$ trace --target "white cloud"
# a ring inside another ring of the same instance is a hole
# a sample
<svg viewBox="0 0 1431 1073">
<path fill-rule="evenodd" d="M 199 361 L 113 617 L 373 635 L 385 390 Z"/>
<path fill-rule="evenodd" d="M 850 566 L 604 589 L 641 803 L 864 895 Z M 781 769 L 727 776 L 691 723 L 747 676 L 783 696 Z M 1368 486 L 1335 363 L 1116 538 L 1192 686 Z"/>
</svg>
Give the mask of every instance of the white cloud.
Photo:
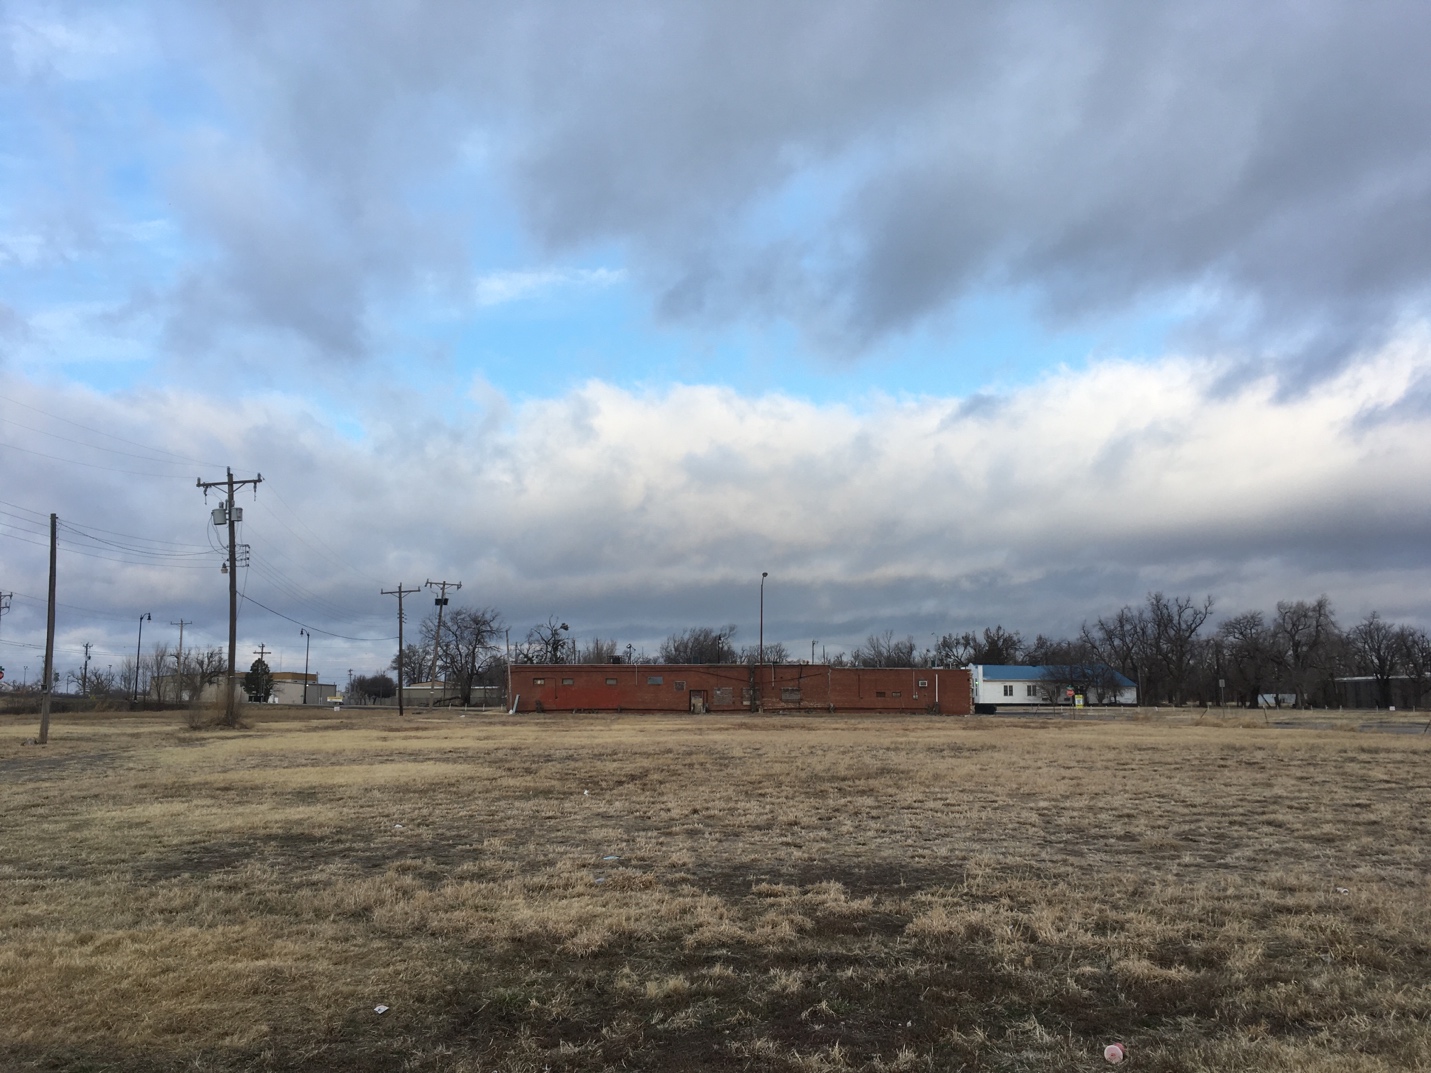
<svg viewBox="0 0 1431 1073">
<path fill-rule="evenodd" d="M 532 298 L 566 287 L 597 289 L 618 285 L 627 278 L 624 270 L 607 268 L 585 269 L 561 269 L 511 270 L 489 273 L 478 277 L 473 286 L 473 297 L 478 307 L 489 307 Z"/>
<path fill-rule="evenodd" d="M 1390 618 L 1431 623 L 1431 512 L 1419 490 L 1431 482 L 1431 411 L 1401 407 L 1431 375 L 1431 336 L 1419 329 L 1294 398 L 1281 398 L 1271 377 L 1226 392 L 1221 363 L 1174 356 L 1147 365 L 1112 361 L 1060 372 L 961 418 L 959 398 L 872 399 L 862 406 L 818 404 L 778 394 L 749 397 L 723 387 L 682 384 L 642 393 L 594 380 L 565 395 L 511 404 L 479 380 L 471 386 L 472 413 L 444 426 L 419 403 L 368 421 L 362 439 L 337 434 L 298 399 L 277 395 L 232 399 L 156 391 L 115 398 L 21 384 L 21 398 L 54 414 L 85 414 L 85 424 L 196 458 L 231 460 L 240 474 L 262 471 L 267 481 L 247 506 L 246 540 L 277 575 L 250 573 L 248 594 L 290 616 L 339 634 L 382 636 L 390 611 L 376 589 L 438 575 L 464 580 L 464 597 L 501 608 L 517 630 L 554 611 L 586 630 L 643 641 L 689 623 L 751 623 L 750 581 L 768 569 L 767 635 L 856 641 L 876 627 L 915 632 L 996 623 L 1061 633 L 1156 588 L 1213 593 L 1228 613 L 1328 591 L 1348 619 L 1376 607 Z M 203 540 L 206 515 L 192 478 L 222 476 L 214 463 L 173 466 L 175 481 L 139 481 L 8 451 L 6 501 L 104 528 L 170 539 Z M 62 586 L 75 604 L 130 613 L 134 607 L 199 619 L 198 635 L 222 636 L 222 590 L 217 573 L 157 572 L 70 557 Z M 43 592 L 43 551 L 0 539 L 0 573 L 17 592 Z M 5 432 L 9 441 L 73 459 L 135 469 L 134 459 Z M 298 627 L 247 608 L 242 629 L 255 643 Z M 385 645 L 327 641 L 344 667 L 378 659 Z"/>
<path fill-rule="evenodd" d="M 64 12 L 68 17 L 58 17 L 63 10 L 52 4 L 15 3 L 0 24 L 0 43 L 8 44 L 12 60 L 19 74 L 27 79 L 56 74 L 63 79 L 78 81 L 95 79 L 123 72 L 148 59 L 152 53 L 152 44 L 136 18 L 124 18 L 122 12 L 112 10 Z"/>
</svg>

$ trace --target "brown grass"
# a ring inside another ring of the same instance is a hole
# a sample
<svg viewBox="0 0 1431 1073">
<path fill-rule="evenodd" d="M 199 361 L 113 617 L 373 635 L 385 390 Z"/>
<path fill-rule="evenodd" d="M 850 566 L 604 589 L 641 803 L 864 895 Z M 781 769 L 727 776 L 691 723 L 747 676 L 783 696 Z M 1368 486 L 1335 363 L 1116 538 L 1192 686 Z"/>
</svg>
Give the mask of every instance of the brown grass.
<svg viewBox="0 0 1431 1073">
<path fill-rule="evenodd" d="M 518 717 L 329 713 L 299 720 L 290 714 L 243 731 L 186 730 L 180 717 L 67 717 L 45 748 L 19 746 L 29 724 L 0 724 L 0 1066 L 68 1070 L 1031 1070 L 1100 1068 L 1104 1043 L 1124 1040 L 1137 1070 L 1381 1070 L 1431 1068 L 1431 737 L 1183 725 L 919 718 Z"/>
</svg>

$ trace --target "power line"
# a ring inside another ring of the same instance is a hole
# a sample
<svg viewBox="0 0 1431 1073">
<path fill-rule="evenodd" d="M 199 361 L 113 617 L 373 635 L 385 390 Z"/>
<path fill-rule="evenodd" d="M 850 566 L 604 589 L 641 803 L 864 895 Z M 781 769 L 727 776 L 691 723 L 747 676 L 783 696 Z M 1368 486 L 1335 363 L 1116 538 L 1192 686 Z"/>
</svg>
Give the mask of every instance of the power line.
<svg viewBox="0 0 1431 1073">
<path fill-rule="evenodd" d="M 316 627 L 271 608 L 251 597 L 243 596 L 243 600 L 288 621 L 306 628 L 313 632 L 340 639 L 364 642 L 390 641 L 398 639 L 394 636 L 378 637 L 358 637 L 339 634 Z"/>
<path fill-rule="evenodd" d="M 313 538 L 317 545 L 311 544 L 289 526 L 275 513 L 267 514 L 282 526 L 296 539 L 316 551 L 327 556 L 329 560 L 366 582 L 375 583 L 375 579 L 368 577 L 357 570 L 350 562 L 335 551 L 293 510 L 276 489 L 270 489 L 274 497 L 298 525 L 302 526 Z"/>
<path fill-rule="evenodd" d="M 72 465 L 128 475 L 150 477 L 165 479 L 185 479 L 187 475 L 180 473 L 157 473 L 127 469 L 87 462 L 55 455 L 0 441 L 0 447 Z M 159 460 L 152 460 L 157 463 L 178 465 L 178 463 L 166 463 Z"/>
<path fill-rule="evenodd" d="M 186 459 L 173 461 L 154 457 L 153 453 L 143 454 L 120 450 L 71 438 L 40 428 L 22 423 L 9 418 L 6 423 L 10 427 L 22 429 L 78 446 L 111 454 L 134 458 L 158 464 L 178 466 L 191 466 L 195 462 Z"/>
<path fill-rule="evenodd" d="M 51 418 L 65 424 L 134 446 L 141 447 L 156 453 L 167 454 L 182 462 L 193 464 L 218 466 L 214 462 L 196 459 L 137 441 L 127 439 L 108 432 L 85 425 L 68 418 L 52 413 L 0 393 L 0 401 L 5 401 Z"/>
<path fill-rule="evenodd" d="M 195 543 L 187 542 L 171 541 L 115 531 L 73 522 L 62 522 L 68 529 L 84 531 L 86 533 L 101 533 L 133 540 L 189 548 L 198 548 L 205 547 Z"/>
</svg>

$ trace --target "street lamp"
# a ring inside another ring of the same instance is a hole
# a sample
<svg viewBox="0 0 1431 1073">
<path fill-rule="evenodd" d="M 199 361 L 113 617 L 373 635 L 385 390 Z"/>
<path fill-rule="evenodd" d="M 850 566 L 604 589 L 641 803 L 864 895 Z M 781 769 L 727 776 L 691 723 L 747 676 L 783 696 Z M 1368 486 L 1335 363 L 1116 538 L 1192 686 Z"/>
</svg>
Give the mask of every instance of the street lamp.
<svg viewBox="0 0 1431 1073">
<path fill-rule="evenodd" d="M 564 642 L 559 638 L 557 641 L 557 663 L 562 662 L 561 654 Z M 559 631 L 566 631 L 568 634 L 568 641 L 570 628 L 568 624 L 564 622 L 559 625 Z M 572 641 L 573 648 L 575 645 L 575 641 Z M 572 661 L 574 664 L 575 660 L 573 657 Z"/>
<path fill-rule="evenodd" d="M 759 630 L 758 653 L 758 662 L 763 665 L 764 660 L 763 637 L 763 588 L 765 580 L 768 576 L 768 572 L 763 571 L 761 575 L 760 594 Z"/>
<path fill-rule="evenodd" d="M 309 684 L 308 680 L 309 662 L 309 652 L 311 645 L 311 634 L 304 628 L 300 628 L 300 634 L 306 637 L 305 646 L 305 666 L 303 682 L 303 705 L 308 703 Z"/>
<path fill-rule="evenodd" d="M 141 656 L 143 623 L 147 620 L 152 620 L 152 613 L 147 613 L 139 617 L 138 624 L 138 638 L 136 648 L 136 658 L 134 688 L 134 702 L 137 707 L 140 673 L 140 662 Z"/>
</svg>

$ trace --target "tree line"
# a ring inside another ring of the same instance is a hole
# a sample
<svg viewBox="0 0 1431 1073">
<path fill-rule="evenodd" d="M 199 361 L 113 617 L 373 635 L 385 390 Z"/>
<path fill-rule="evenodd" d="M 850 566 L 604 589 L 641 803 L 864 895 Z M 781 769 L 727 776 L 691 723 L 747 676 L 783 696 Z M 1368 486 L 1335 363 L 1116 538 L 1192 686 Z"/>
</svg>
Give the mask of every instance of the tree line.
<svg viewBox="0 0 1431 1073">
<path fill-rule="evenodd" d="M 144 695 L 165 703 L 179 703 L 198 696 L 205 687 L 221 680 L 227 669 L 226 651 L 219 647 L 185 649 L 182 653 L 166 641 L 158 641 L 146 652 L 123 657 L 117 666 L 89 661 L 62 672 L 57 668 L 54 673 L 56 691 L 99 699 L 120 699 Z M 42 673 L 29 683 L 6 681 L 9 691 L 17 693 L 40 693 Z"/>
<path fill-rule="evenodd" d="M 1431 691 L 1431 640 L 1424 629 L 1385 621 L 1376 611 L 1348 627 L 1340 623 L 1328 598 L 1279 602 L 1272 613 L 1246 610 L 1211 627 L 1214 598 L 1151 592 L 1143 603 L 1084 623 L 1074 637 L 1025 636 L 999 625 L 942 636 L 923 647 L 890 631 L 872 635 L 848 653 L 837 653 L 825 661 L 837 666 L 892 667 L 963 667 L 972 664 L 1043 665 L 1067 687 L 1092 694 L 1115 689 L 1106 672 L 1115 671 L 1137 684 L 1141 703 L 1255 705 L 1269 693 L 1301 706 L 1338 706 L 1343 700 L 1336 680 L 1357 675 L 1371 680 L 1377 706 L 1422 705 Z M 351 692 L 373 698 L 393 696 L 400 661 L 404 685 L 440 679 L 465 706 L 478 686 L 504 685 L 508 664 L 587 663 L 791 663 L 800 659 L 782 642 L 737 645 L 735 626 L 693 627 L 668 634 L 654 653 L 610 638 L 573 639 L 568 624 L 554 616 L 531 627 L 515 642 L 496 609 L 470 605 L 428 615 L 420 625 L 419 637 L 383 670 L 353 678 Z M 144 694 L 155 679 L 162 699 L 180 701 L 222 677 L 226 663 L 221 648 L 185 650 L 182 660 L 168 644 L 159 643 L 137 661 L 127 657 L 119 668 L 74 670 L 67 676 L 93 696 Z"/>
<path fill-rule="evenodd" d="M 1350 625 L 1340 623 L 1328 598 L 1278 602 L 1271 614 L 1255 610 L 1238 613 L 1213 626 L 1214 598 L 1150 592 L 1144 601 L 1083 624 L 1073 637 L 1025 636 L 1000 625 L 944 635 L 922 648 L 912 636 L 898 637 L 891 631 L 868 636 L 863 644 L 824 660 L 836 666 L 897 667 L 964 667 L 972 664 L 1041 665 L 1061 685 L 1092 694 L 1117 692 L 1110 670 L 1137 684 L 1140 702 L 1148 704 L 1226 704 L 1254 707 L 1269 693 L 1298 706 L 1336 707 L 1344 701 L 1337 679 L 1362 676 L 1370 680 L 1376 705 L 1424 704 L 1431 689 L 1431 639 L 1423 628 L 1387 622 L 1377 611 Z M 790 663 L 798 660 L 783 642 L 737 646 L 735 626 L 689 628 L 669 634 L 654 654 L 598 636 L 580 644 L 568 638 L 567 625 L 555 617 L 535 626 L 509 652 L 513 663 Z M 505 669 L 506 651 L 494 642 L 501 631 L 498 617 L 489 609 L 455 630 L 470 637 L 458 662 L 468 676 L 479 674 L 483 667 Z M 487 663 L 473 661 L 481 628 L 487 628 Z M 424 643 L 431 665 L 431 617 L 424 625 Z"/>
</svg>

